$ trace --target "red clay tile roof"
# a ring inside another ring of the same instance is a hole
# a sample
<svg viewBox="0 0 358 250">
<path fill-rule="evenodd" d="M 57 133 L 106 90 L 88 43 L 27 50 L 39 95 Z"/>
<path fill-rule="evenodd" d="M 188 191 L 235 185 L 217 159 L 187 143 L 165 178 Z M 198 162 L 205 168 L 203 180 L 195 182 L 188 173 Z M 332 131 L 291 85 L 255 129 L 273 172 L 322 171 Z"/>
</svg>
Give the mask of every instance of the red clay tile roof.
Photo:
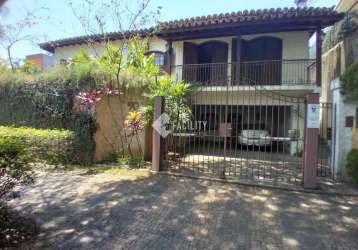
<svg viewBox="0 0 358 250">
<path fill-rule="evenodd" d="M 177 20 L 166 22 L 162 22 L 160 25 L 160 29 L 161 31 L 165 30 L 196 27 L 209 26 L 221 24 L 244 23 L 248 23 L 258 21 L 281 20 L 291 20 L 312 17 L 320 18 L 323 23 L 326 21 L 333 23 L 342 18 L 342 13 L 337 13 L 334 9 L 334 7 L 329 8 L 323 7 L 325 8 L 312 8 L 314 7 L 306 8 L 295 8 L 287 8 L 248 10 L 222 14 L 216 15 L 211 15 Z"/>
<path fill-rule="evenodd" d="M 328 26 L 343 18 L 343 14 L 335 11 L 333 7 L 329 8 L 311 8 L 285 8 L 269 9 L 247 10 L 229 13 L 189 18 L 160 23 L 158 27 L 156 27 L 157 31 L 153 28 L 136 31 L 126 31 L 124 34 L 127 38 L 134 35 L 140 35 L 144 36 L 152 34 L 160 35 L 160 34 L 173 31 L 184 30 L 189 30 L 193 28 L 214 26 L 219 25 L 233 25 L 252 24 L 272 21 L 293 22 L 299 20 L 303 20 L 311 18 L 315 18 L 315 22 Z M 89 36 L 81 36 L 46 42 L 39 44 L 41 48 L 50 52 L 54 52 L 54 48 L 78 44 L 88 43 L 88 41 L 99 42 L 104 40 L 104 35 L 91 35 Z M 123 37 L 123 33 L 118 32 L 106 33 L 106 39 L 115 40 L 120 39 Z"/>
<path fill-rule="evenodd" d="M 54 52 L 54 48 L 67 46 L 87 43 L 92 42 L 102 42 L 109 39 L 110 41 L 123 39 L 123 37 L 127 37 L 126 38 L 137 35 L 141 36 L 145 36 L 150 35 L 153 31 L 152 27 L 149 29 L 145 29 L 134 31 L 126 31 L 122 33 L 120 32 L 112 32 L 104 34 L 99 35 L 99 34 L 90 35 L 86 36 L 81 36 L 68 38 L 52 41 L 45 42 L 39 44 L 40 48 L 53 53 Z"/>
</svg>

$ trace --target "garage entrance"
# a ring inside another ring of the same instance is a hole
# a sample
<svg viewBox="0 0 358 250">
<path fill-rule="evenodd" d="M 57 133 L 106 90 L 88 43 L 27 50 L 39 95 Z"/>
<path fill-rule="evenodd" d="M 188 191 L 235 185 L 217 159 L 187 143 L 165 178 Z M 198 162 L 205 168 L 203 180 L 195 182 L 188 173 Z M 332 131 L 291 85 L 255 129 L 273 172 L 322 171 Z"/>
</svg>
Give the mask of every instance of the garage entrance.
<svg viewBox="0 0 358 250">
<path fill-rule="evenodd" d="M 172 133 L 165 139 L 165 164 L 170 171 L 187 172 L 191 174 L 202 173 L 222 178 L 237 178 L 250 179 L 274 182 L 301 183 L 302 179 L 302 162 L 304 133 L 305 101 L 303 97 L 286 94 L 279 89 L 274 89 L 250 83 L 242 86 L 202 86 L 189 97 L 191 109 L 190 119 L 186 121 L 178 121 L 173 123 L 170 129 Z"/>
</svg>

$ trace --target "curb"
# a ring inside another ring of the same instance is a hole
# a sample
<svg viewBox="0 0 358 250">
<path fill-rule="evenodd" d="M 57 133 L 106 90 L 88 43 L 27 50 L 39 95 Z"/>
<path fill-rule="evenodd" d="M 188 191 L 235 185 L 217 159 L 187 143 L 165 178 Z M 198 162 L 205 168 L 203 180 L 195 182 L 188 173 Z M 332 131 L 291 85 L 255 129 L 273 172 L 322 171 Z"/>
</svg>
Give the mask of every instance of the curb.
<svg viewBox="0 0 358 250">
<path fill-rule="evenodd" d="M 259 183 L 259 184 L 240 181 L 234 180 L 221 179 L 212 177 L 202 176 L 196 176 L 180 173 L 175 173 L 166 171 L 154 172 L 156 171 L 151 171 L 151 172 L 162 175 L 180 177 L 202 180 L 211 181 L 229 184 L 233 184 L 238 185 L 251 187 L 271 189 L 276 190 L 280 190 L 292 192 L 308 193 L 315 194 L 319 194 L 337 196 L 343 196 L 358 197 L 358 192 L 356 193 L 346 192 L 328 191 L 313 189 L 312 190 L 295 187 L 290 187 L 278 186 L 266 184 Z"/>
</svg>

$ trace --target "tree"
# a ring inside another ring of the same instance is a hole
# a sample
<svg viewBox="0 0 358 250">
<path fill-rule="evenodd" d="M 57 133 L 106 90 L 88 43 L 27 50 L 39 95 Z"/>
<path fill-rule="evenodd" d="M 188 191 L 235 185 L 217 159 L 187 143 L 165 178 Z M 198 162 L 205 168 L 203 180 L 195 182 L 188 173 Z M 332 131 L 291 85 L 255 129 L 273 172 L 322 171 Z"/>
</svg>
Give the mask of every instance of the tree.
<svg viewBox="0 0 358 250">
<path fill-rule="evenodd" d="M 144 93 L 154 80 L 159 68 L 154 65 L 154 56 L 147 57 L 145 53 L 148 51 L 148 39 L 151 35 L 152 30 L 149 29 L 146 34 L 141 33 L 139 37 L 139 30 L 152 26 L 156 26 L 160 12 L 160 6 L 153 11 L 150 6 L 151 0 L 139 0 L 135 1 L 125 0 L 109 0 L 109 3 L 90 0 L 83 0 L 79 2 L 68 1 L 68 5 L 79 22 L 86 36 L 85 40 L 89 49 L 93 52 L 93 61 L 87 56 L 80 56 L 83 60 L 79 60 L 78 56 L 71 61 L 76 63 L 78 67 L 90 68 L 93 63 L 106 75 L 107 84 L 113 88 L 119 93 L 117 96 L 120 102 L 120 112 L 123 117 L 127 117 L 123 108 L 125 104 L 121 98 L 130 90 L 135 90 Z M 133 135 L 139 132 L 137 128 L 135 133 L 126 133 L 125 128 L 132 124 L 131 122 L 121 123 L 114 121 L 118 128 L 120 144 L 122 145 L 119 153 L 124 155 L 128 152 L 131 156 L 130 147 L 133 139 Z M 101 94 L 102 88 L 98 88 L 81 94 L 85 103 L 93 103 L 100 99 L 97 95 L 97 89 Z M 108 35 L 108 31 L 113 31 L 113 28 L 118 36 L 119 43 L 113 43 Z M 104 47 L 104 53 L 100 53 L 94 45 L 100 41 Z M 112 120 L 116 120 L 113 116 Z"/>
<path fill-rule="evenodd" d="M 294 1 L 297 7 L 306 7 L 308 3 L 308 0 L 296 0 Z"/>
<path fill-rule="evenodd" d="M 4 6 L 3 8 L 4 4 L 8 1 L 6 0 L 0 0 L 0 13 L 1 15 L 4 10 Z M 3 36 L 4 32 L 3 26 L 0 24 L 0 38 Z"/>
<path fill-rule="evenodd" d="M 2 27 L 3 31 L 2 35 L 0 37 L 0 45 L 6 50 L 7 54 L 7 59 L 10 65 L 13 72 L 17 69 L 12 56 L 12 50 L 14 45 L 22 41 L 26 41 L 31 43 L 35 43 L 36 35 L 28 33 L 29 29 L 38 24 L 38 19 L 36 16 L 35 11 L 30 10 L 26 10 L 24 17 L 19 20 L 14 24 L 7 24 Z"/>
<path fill-rule="evenodd" d="M 0 0 L 0 9 L 2 7 L 7 0 Z"/>
</svg>

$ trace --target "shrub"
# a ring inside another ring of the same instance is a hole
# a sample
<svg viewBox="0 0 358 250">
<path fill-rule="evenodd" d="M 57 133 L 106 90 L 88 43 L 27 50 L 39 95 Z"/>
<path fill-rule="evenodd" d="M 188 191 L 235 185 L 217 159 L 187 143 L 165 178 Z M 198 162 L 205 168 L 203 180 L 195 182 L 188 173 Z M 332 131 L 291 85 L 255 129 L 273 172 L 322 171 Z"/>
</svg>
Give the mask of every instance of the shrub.
<svg viewBox="0 0 358 250">
<path fill-rule="evenodd" d="M 347 157 L 347 161 L 346 166 L 347 175 L 351 177 L 357 184 L 358 182 L 358 149 L 353 149 L 348 153 Z"/>
<path fill-rule="evenodd" d="M 145 162 L 143 160 L 130 157 L 121 155 L 120 154 L 117 158 L 117 163 L 120 165 L 126 165 L 139 167 L 143 165 L 144 165 Z"/>
<path fill-rule="evenodd" d="M 26 148 L 19 138 L 11 137 L 0 137 L 0 198 L 11 190 L 18 182 L 25 181 L 29 180 L 31 167 L 30 166 Z"/>
<path fill-rule="evenodd" d="M 347 68 L 341 77 L 343 92 L 346 96 L 346 100 L 349 101 L 357 101 L 358 99 L 358 63 L 356 63 Z"/>
<path fill-rule="evenodd" d="M 18 212 L 13 210 L 9 208 L 4 204 L 0 203 L 0 245 L 2 249 L 13 249 L 18 248 L 20 243 L 24 243 L 34 237 L 38 234 L 40 229 L 35 220 L 31 218 L 25 217 Z"/>
<path fill-rule="evenodd" d="M 74 150 L 74 133 L 68 130 L 48 129 L 39 129 L 24 127 L 12 127 L 0 126 L 0 139 L 2 139 L 4 145 L 0 145 L 0 152 L 8 150 L 20 154 L 26 150 L 26 155 L 31 158 L 32 161 L 38 161 L 50 164 L 57 164 L 68 163 L 72 161 Z"/>
</svg>

